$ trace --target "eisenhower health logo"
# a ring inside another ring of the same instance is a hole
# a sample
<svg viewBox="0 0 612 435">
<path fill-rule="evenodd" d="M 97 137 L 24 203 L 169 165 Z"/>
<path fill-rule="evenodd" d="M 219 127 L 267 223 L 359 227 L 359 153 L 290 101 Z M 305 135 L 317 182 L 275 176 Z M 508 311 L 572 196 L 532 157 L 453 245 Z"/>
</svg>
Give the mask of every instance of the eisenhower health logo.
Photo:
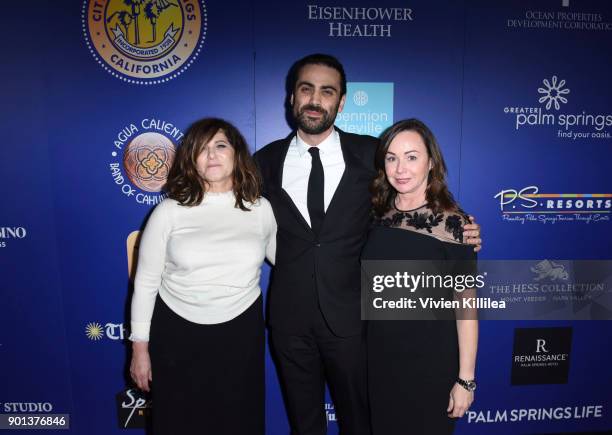
<svg viewBox="0 0 612 435">
<path fill-rule="evenodd" d="M 362 82 L 347 82 L 347 96 L 343 112 L 339 113 L 336 118 L 335 125 L 342 130 L 350 133 L 365 134 L 378 137 L 387 128 L 393 124 L 393 106 L 394 84 L 390 83 Z"/>
</svg>

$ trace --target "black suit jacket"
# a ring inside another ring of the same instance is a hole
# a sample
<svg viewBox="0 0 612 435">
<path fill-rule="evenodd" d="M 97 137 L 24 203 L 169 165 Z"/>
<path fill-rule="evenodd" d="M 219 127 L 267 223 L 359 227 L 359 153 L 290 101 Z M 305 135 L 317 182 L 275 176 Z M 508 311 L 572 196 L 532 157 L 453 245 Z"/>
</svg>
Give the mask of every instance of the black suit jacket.
<svg viewBox="0 0 612 435">
<path fill-rule="evenodd" d="M 297 335 L 306 333 L 312 324 L 314 311 L 319 307 L 329 327 L 335 335 L 343 337 L 360 334 L 362 329 L 360 306 L 360 255 L 369 225 L 371 205 L 369 185 L 374 176 L 374 154 L 378 140 L 374 137 L 351 134 L 338 130 L 345 164 L 345 170 L 328 208 L 318 238 L 314 233 L 282 186 L 283 166 L 290 142 L 295 132 L 283 139 L 270 143 L 255 154 L 264 182 L 264 196 L 270 201 L 278 224 L 276 262 L 269 290 L 268 323 L 270 327 L 288 334 Z"/>
</svg>

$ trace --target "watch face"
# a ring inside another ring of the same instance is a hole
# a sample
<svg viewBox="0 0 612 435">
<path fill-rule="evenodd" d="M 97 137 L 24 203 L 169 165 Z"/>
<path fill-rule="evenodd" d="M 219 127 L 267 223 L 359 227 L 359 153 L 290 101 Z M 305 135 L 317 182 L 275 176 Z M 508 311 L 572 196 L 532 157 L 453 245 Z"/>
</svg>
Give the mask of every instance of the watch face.
<svg viewBox="0 0 612 435">
<path fill-rule="evenodd" d="M 472 391 L 474 391 L 476 388 L 476 383 L 474 382 L 468 382 L 467 385 L 468 383 L 468 388 Z"/>
</svg>

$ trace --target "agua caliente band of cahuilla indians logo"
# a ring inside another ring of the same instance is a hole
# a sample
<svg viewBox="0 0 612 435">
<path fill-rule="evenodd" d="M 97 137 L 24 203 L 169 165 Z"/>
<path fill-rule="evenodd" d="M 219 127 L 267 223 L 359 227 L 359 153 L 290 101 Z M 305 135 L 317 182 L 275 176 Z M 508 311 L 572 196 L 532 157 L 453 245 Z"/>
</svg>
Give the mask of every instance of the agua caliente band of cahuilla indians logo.
<svg viewBox="0 0 612 435">
<path fill-rule="evenodd" d="M 175 78 L 187 69 L 200 54 L 207 30 L 207 18 L 205 5 L 202 0 L 84 0 L 82 13 L 84 37 L 89 50 L 98 63 L 110 74 L 127 82 L 138 84 L 158 84 Z"/>
<path fill-rule="evenodd" d="M 114 182 L 125 196 L 133 198 L 137 203 L 145 205 L 155 205 L 162 201 L 166 196 L 162 189 L 166 183 L 169 172 L 174 160 L 176 147 L 183 136 L 182 131 L 173 124 L 164 120 L 153 118 L 145 118 L 138 122 L 133 122 L 120 130 L 113 141 L 109 169 Z"/>
</svg>

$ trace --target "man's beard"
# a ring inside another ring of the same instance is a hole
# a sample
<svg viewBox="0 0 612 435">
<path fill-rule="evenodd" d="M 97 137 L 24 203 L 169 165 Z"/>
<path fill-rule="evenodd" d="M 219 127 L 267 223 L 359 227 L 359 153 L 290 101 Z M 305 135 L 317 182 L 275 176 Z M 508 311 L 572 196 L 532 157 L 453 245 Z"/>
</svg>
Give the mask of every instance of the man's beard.
<svg viewBox="0 0 612 435">
<path fill-rule="evenodd" d="M 328 112 L 319 106 L 310 105 L 306 105 L 297 110 L 295 108 L 293 114 L 299 128 L 301 130 L 307 134 L 314 135 L 320 134 L 326 131 L 334 124 L 339 105 L 338 105 L 333 109 L 333 113 Z M 318 119 L 309 119 L 305 112 L 308 111 L 315 111 L 323 115 Z"/>
</svg>

